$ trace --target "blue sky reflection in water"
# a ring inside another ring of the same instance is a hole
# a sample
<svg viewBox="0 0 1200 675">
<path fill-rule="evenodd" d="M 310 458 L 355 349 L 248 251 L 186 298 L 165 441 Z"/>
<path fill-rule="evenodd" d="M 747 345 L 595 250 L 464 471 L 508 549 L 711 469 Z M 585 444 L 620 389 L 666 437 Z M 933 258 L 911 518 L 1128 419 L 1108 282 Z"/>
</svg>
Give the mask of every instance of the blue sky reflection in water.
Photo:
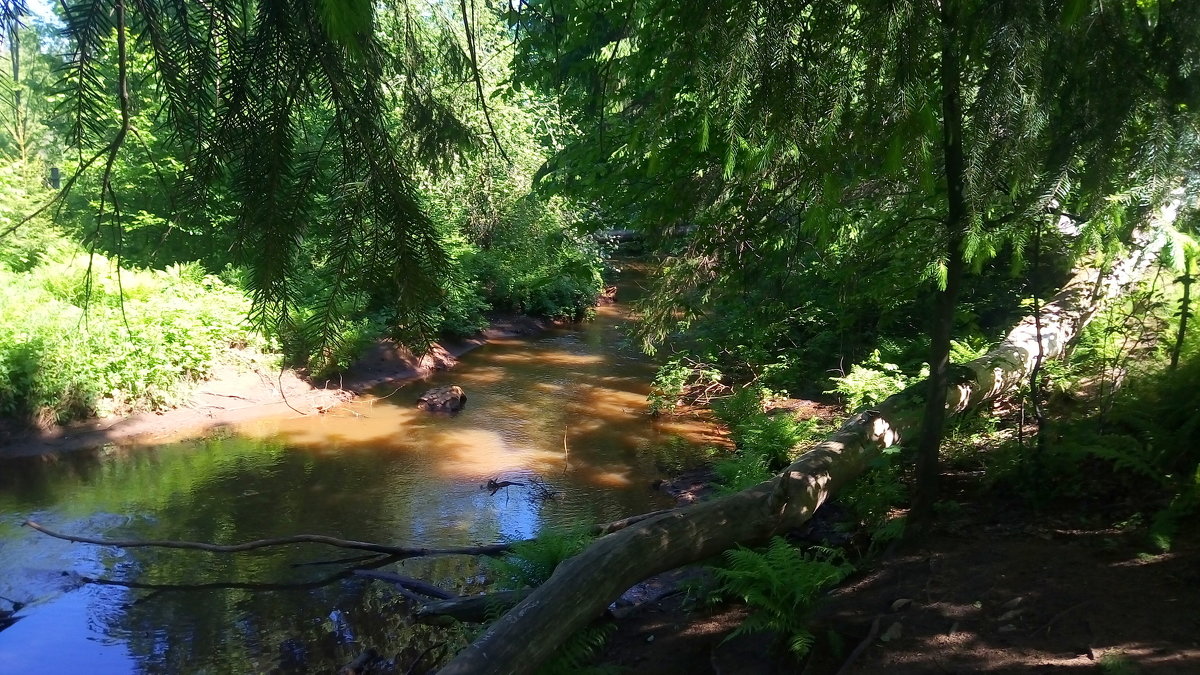
<svg viewBox="0 0 1200 675">
<path fill-rule="evenodd" d="M 353 577 L 322 584 L 345 566 L 292 566 L 296 563 L 347 557 L 354 552 L 300 545 L 234 556 L 159 549 L 113 549 L 57 542 L 19 526 L 28 517 L 55 529 L 98 536 L 234 542 L 304 532 L 375 541 L 437 546 L 485 543 L 532 536 L 547 525 L 606 521 L 669 504 L 648 487 L 685 450 L 676 437 L 702 443 L 712 431 L 702 423 L 684 420 L 653 422 L 645 415 L 645 394 L 654 367 L 623 343 L 618 327 L 623 318 L 620 306 L 602 308 L 598 319 L 579 330 L 557 330 L 529 340 L 512 340 L 479 348 L 453 370 L 328 415 L 256 421 L 223 435 L 152 448 L 111 448 L 55 458 L 0 462 L 0 596 L 29 603 L 14 625 L 0 633 L 0 672 L 241 672 L 322 667 L 350 660 L 366 644 L 392 637 L 394 644 L 424 645 L 437 638 L 425 627 L 409 627 L 397 618 L 385 586 Z M 483 579 L 473 558 L 414 559 L 386 567 L 460 591 L 477 590 Z M 468 408 L 456 417 L 426 415 L 411 406 L 424 387 L 456 382 L 468 390 Z M 132 580 L 149 588 L 128 588 L 87 583 L 87 578 Z M 482 487 L 490 477 L 522 483 L 492 494 Z M 297 588 L 271 588 L 270 584 L 302 584 Z M 212 588 L 230 581 L 243 587 Z"/>
</svg>

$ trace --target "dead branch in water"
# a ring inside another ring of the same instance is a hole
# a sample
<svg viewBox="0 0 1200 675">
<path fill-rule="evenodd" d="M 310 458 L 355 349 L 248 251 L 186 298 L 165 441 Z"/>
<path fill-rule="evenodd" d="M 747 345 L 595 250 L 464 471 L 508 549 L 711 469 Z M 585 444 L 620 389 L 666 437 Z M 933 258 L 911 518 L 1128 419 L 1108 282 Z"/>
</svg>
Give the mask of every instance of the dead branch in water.
<svg viewBox="0 0 1200 675">
<path fill-rule="evenodd" d="M 511 542 L 476 546 L 441 548 L 407 547 L 341 539 L 324 535 L 302 534 L 276 538 L 263 539 L 229 545 L 173 540 L 127 540 L 86 537 L 61 533 L 49 529 L 28 519 L 22 524 L 50 537 L 73 542 L 122 548 L 149 547 L 200 550 L 215 553 L 236 553 L 277 546 L 301 543 L 317 543 L 335 547 L 369 551 L 399 558 L 406 558 L 439 555 L 470 555 L 497 556 L 509 551 L 513 545 L 521 542 Z M 590 531 L 598 536 L 614 532 L 646 519 L 664 514 L 670 510 L 666 510 L 633 516 L 620 520 L 593 526 Z M 327 561 L 321 564 L 332 564 L 339 561 Z M 340 562 L 354 562 L 352 558 Z"/>
<path fill-rule="evenodd" d="M 440 625 L 456 621 L 476 623 L 483 623 L 495 618 L 497 614 L 506 611 L 529 595 L 533 589 L 498 591 L 483 595 L 465 596 L 425 603 L 416 610 L 417 622 L 428 624 Z"/>
<path fill-rule="evenodd" d="M 450 600 L 458 597 L 457 595 L 431 584 L 417 579 L 388 572 L 364 569 L 356 569 L 352 573 L 357 576 L 361 576 L 390 582 L 413 592 L 441 600 Z"/>
<path fill-rule="evenodd" d="M 256 540 L 237 544 L 223 545 L 200 542 L 165 540 L 120 540 L 85 537 L 60 533 L 48 529 L 33 521 L 24 521 L 24 525 L 52 537 L 73 542 L 122 548 L 151 547 L 199 550 L 217 553 L 236 553 L 276 546 L 301 543 L 315 543 L 344 548 L 370 551 L 403 558 L 453 554 L 472 555 L 499 555 L 512 547 L 509 543 L 467 547 L 435 548 L 392 546 L 375 543 L 341 539 L 324 535 L 302 534 L 285 537 Z"/>
</svg>

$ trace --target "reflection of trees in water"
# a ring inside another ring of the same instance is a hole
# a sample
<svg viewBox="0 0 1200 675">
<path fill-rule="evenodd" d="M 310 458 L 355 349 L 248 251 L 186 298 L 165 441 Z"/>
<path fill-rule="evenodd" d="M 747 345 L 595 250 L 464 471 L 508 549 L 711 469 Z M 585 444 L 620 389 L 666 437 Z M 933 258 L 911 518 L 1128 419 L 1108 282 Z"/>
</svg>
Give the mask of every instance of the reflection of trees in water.
<svg viewBox="0 0 1200 675">
<path fill-rule="evenodd" d="M 145 672 L 190 672 L 207 667 L 222 672 L 267 672 L 277 667 L 286 672 L 334 672 L 369 646 L 390 658 L 410 659 L 431 646 L 456 639 L 451 632 L 411 623 L 405 603 L 383 585 L 360 579 L 346 579 L 317 589 L 290 591 L 237 589 L 165 592 L 127 607 L 108 628 L 109 635 L 126 639 L 130 650 Z"/>
<path fill-rule="evenodd" d="M 295 545 L 274 551 L 227 555 L 140 549 L 129 550 L 119 575 L 146 585 L 198 584 L 240 581 L 243 587 L 181 590 L 144 589 L 130 592 L 131 600 L 107 627 L 107 634 L 127 639 L 132 652 L 149 672 L 179 672 L 211 664 L 219 670 L 246 672 L 268 670 L 277 665 L 286 669 L 332 670 L 354 657 L 367 644 L 399 650 L 407 646 L 425 649 L 429 630 L 410 626 L 403 618 L 407 613 L 386 587 L 363 579 L 339 578 L 325 584 L 331 570 L 293 565 L 329 555 L 330 548 Z M 375 454 L 352 454 L 333 457 L 296 452 L 258 454 L 237 453 L 205 474 L 193 474 L 191 485 L 173 494 L 152 512 L 153 521 L 140 524 L 129 533 L 140 537 L 235 542 L 299 531 L 329 533 L 353 539 L 398 540 L 409 532 L 389 532 L 395 523 L 420 522 L 430 500 L 404 499 Z M 283 590 L 260 586 L 284 582 L 318 584 L 314 587 Z"/>
<path fill-rule="evenodd" d="M 251 672 L 308 659 L 307 669 L 328 670 L 366 643 L 398 650 L 406 646 L 427 647 L 429 628 L 408 626 L 386 586 L 360 579 L 340 579 L 317 587 L 282 590 L 255 586 L 281 582 L 313 583 L 331 574 L 328 567 L 293 567 L 294 563 L 334 557 L 326 547 L 295 546 L 273 551 L 228 555 L 157 549 L 128 549 L 114 556 L 109 548 L 79 548 L 81 556 L 96 556 L 108 577 L 131 580 L 146 588 L 96 593 L 89 611 L 95 630 L 125 643 L 147 672 L 183 672 L 208 666 L 226 672 Z M 278 444 L 228 439 L 206 441 L 191 450 L 176 448 L 108 461 L 99 456 L 56 466 L 67 471 L 41 470 L 28 484 L 39 489 L 3 499 L 18 502 L 23 511 L 53 507 L 74 513 L 116 513 L 130 516 L 128 524 L 106 532 L 124 537 L 233 542 L 292 532 L 320 532 L 361 539 L 404 541 L 411 530 L 403 525 L 434 516 L 437 500 L 399 488 L 385 454 L 365 453 L 326 456 L 288 451 Z M 232 580 L 241 587 L 164 590 L 154 586 L 224 584 Z M 347 628 L 358 642 L 346 644 Z"/>
</svg>

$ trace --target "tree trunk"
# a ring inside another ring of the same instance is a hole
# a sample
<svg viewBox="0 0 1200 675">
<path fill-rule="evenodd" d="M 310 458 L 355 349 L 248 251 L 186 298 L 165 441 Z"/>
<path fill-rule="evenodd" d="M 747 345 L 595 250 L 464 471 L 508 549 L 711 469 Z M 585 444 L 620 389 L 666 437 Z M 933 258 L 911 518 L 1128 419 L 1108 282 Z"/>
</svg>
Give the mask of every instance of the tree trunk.
<svg viewBox="0 0 1200 675">
<path fill-rule="evenodd" d="M 859 475 L 880 450 L 916 436 L 928 387 L 919 383 L 885 400 L 876 409 L 855 414 L 834 434 L 804 454 L 775 478 L 738 493 L 662 514 L 597 540 L 584 551 L 560 565 L 550 579 L 505 615 L 440 671 L 444 675 L 475 673 L 528 673 L 544 663 L 566 638 L 595 619 L 628 588 L 649 576 L 715 555 L 735 545 L 759 543 L 804 523 L 835 491 Z M 1045 358 L 1060 356 L 1102 304 L 1135 283 L 1154 260 L 1162 241 L 1153 242 L 1150 227 L 1135 235 L 1134 253 L 1103 275 L 1097 270 L 1081 270 L 1041 311 L 1042 352 Z M 1027 378 L 1039 352 L 1033 317 L 1022 320 L 997 347 L 972 363 L 952 367 L 946 392 L 946 411 L 954 415 L 993 400 Z M 1179 205 L 1178 199 L 1162 210 L 1158 218 L 1173 220 Z"/>
<path fill-rule="evenodd" d="M 937 496 L 939 453 L 945 421 L 945 396 L 950 383 L 950 368 L 949 357 L 958 298 L 966 272 L 963 247 L 969 222 L 969 215 L 966 197 L 965 163 L 962 133 L 963 122 L 960 75 L 961 69 L 958 46 L 958 0 L 944 0 L 939 4 L 942 41 L 939 75 L 942 91 L 942 119 L 944 170 L 947 192 L 947 210 L 944 226 L 946 241 L 946 275 L 944 285 L 936 297 L 930 335 L 930 373 L 927 385 L 926 403 L 917 444 L 916 475 L 913 509 L 914 519 L 922 523 L 928 519 Z"/>
</svg>

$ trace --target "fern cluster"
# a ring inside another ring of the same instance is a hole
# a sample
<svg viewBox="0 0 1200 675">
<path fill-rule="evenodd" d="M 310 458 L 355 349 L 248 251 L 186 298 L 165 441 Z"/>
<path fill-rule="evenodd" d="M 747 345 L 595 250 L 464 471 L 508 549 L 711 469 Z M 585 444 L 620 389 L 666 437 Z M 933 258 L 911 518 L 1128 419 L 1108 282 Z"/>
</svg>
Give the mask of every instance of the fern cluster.
<svg viewBox="0 0 1200 675">
<path fill-rule="evenodd" d="M 766 548 L 758 551 L 739 547 L 725 552 L 725 564 L 715 570 L 722 594 L 745 602 L 752 610 L 751 616 L 731 636 L 760 631 L 774 631 L 787 638 L 789 649 L 797 656 L 804 656 L 815 639 L 808 629 L 808 622 L 816 604 L 825 590 L 845 579 L 854 570 L 839 550 L 816 548 L 802 554 L 780 537 L 774 537 Z"/>
<path fill-rule="evenodd" d="M 501 557 L 488 559 L 487 564 L 494 577 L 497 588 L 514 590 L 536 587 L 548 580 L 559 564 L 583 550 L 593 538 L 585 530 L 552 530 L 543 531 L 536 539 L 515 543 L 510 550 Z"/>
<path fill-rule="evenodd" d="M 583 530 L 551 530 L 543 531 L 536 539 L 515 543 L 512 549 L 499 558 L 488 559 L 487 564 L 495 579 L 496 587 L 503 589 L 518 589 L 536 587 L 546 582 L 560 563 L 584 550 L 594 537 Z M 588 626 L 575 633 L 562 644 L 551 659 L 537 671 L 542 675 L 589 673 L 596 675 L 610 671 L 600 667 L 591 666 L 588 662 L 599 652 L 616 628 L 611 622 L 599 622 Z"/>
<path fill-rule="evenodd" d="M 759 386 L 750 386 L 739 390 L 727 398 L 714 402 L 714 412 L 730 428 L 730 436 L 738 447 L 734 456 L 717 464 L 714 468 L 724 490 L 734 492 L 766 480 L 775 472 L 787 465 L 803 446 L 820 438 L 828 430 L 819 419 L 798 420 L 790 414 L 767 415 L 764 411 L 765 390 Z"/>
</svg>

